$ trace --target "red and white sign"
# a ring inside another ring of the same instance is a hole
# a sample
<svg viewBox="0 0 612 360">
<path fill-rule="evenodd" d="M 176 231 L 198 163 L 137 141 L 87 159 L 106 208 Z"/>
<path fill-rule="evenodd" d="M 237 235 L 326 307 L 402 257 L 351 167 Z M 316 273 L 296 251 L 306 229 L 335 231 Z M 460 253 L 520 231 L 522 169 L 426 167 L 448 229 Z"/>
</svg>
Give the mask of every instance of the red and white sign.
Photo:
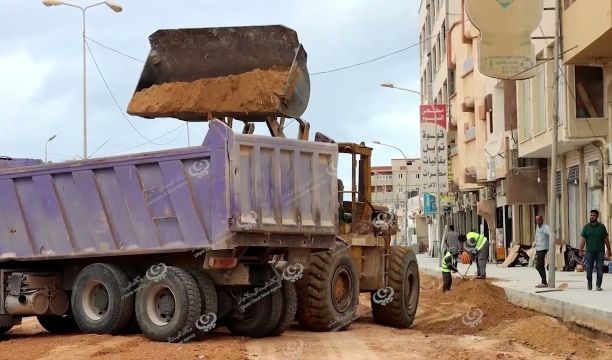
<svg viewBox="0 0 612 360">
<path fill-rule="evenodd" d="M 447 129 L 447 106 L 443 104 L 420 105 L 421 157 L 423 165 L 421 172 L 422 182 L 422 192 L 427 193 L 448 193 L 448 170 Z"/>
</svg>

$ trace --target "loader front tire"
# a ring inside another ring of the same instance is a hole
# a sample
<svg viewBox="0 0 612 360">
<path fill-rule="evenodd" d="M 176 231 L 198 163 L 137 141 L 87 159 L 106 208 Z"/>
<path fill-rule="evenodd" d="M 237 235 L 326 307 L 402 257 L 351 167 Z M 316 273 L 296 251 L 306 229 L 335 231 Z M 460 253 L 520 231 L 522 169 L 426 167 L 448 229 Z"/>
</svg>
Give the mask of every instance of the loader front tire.
<svg viewBox="0 0 612 360">
<path fill-rule="evenodd" d="M 298 306 L 297 315 L 298 322 L 305 328 L 312 331 L 336 331 L 346 329 L 354 319 L 359 299 L 359 275 L 350 248 L 339 251 L 329 251 L 317 253 L 311 256 L 310 266 L 302 278 L 297 283 Z"/>
<path fill-rule="evenodd" d="M 387 264 L 388 280 L 388 287 L 392 289 L 392 297 L 385 299 L 381 299 L 376 292 L 372 292 L 372 314 L 375 321 L 380 324 L 397 328 L 410 328 L 414 320 L 418 305 L 420 287 L 418 266 L 415 254 L 409 247 L 390 247 Z M 390 291 L 386 291 L 385 294 L 390 294 Z"/>
</svg>

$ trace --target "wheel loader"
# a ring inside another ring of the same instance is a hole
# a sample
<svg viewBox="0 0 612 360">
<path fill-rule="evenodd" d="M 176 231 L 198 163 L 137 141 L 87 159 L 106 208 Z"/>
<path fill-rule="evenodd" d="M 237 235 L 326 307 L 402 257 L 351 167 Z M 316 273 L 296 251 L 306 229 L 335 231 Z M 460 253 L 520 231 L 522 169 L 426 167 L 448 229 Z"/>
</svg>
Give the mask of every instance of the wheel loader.
<svg viewBox="0 0 612 360">
<path fill-rule="evenodd" d="M 51 333 L 82 332 L 100 334 L 119 334 L 139 329 L 149 340 L 185 343 L 222 325 L 236 335 L 257 337 L 281 335 L 296 319 L 303 327 L 316 331 L 345 330 L 354 319 L 361 292 L 371 294 L 373 318 L 379 323 L 402 328 L 411 326 L 418 305 L 419 273 L 415 256 L 409 248 L 390 247 L 390 235 L 397 230 L 387 209 L 371 204 L 370 181 L 371 149 L 361 144 L 337 143 L 321 133 L 309 142 L 309 123 L 300 118 L 308 103 L 310 89 L 305 51 L 294 31 L 282 26 L 250 26 L 242 27 L 160 30 L 150 36 L 151 49 L 127 112 L 147 118 L 172 117 L 186 121 L 208 121 L 209 129 L 201 146 L 51 164 L 5 159 L 0 170 L 0 337 L 27 316 L 37 316 L 39 323 Z M 352 179 L 347 191 L 337 176 L 338 154 L 352 156 Z M 289 117 L 299 124 L 298 139 L 287 139 L 283 130 Z M 253 135 L 257 123 L 265 123 L 272 136 Z M 242 121 L 242 133 L 232 130 Z"/>
<path fill-rule="evenodd" d="M 304 47 L 299 42 L 296 32 L 284 26 L 249 26 L 221 28 L 162 30 L 150 36 L 151 49 L 128 111 L 132 114 L 150 118 L 169 116 L 187 121 L 205 121 L 216 117 L 231 127 L 242 121 L 242 134 L 252 134 L 257 123 L 265 123 L 273 137 L 286 138 L 284 131 L 288 118 L 298 122 L 298 140 L 308 141 L 310 124 L 301 118 L 309 101 L 310 86 Z M 352 176 L 350 185 L 346 191 L 342 182 L 338 180 L 337 228 L 335 245 L 331 249 L 308 254 L 304 276 L 296 283 L 297 307 L 297 320 L 305 328 L 315 331 L 331 331 L 345 329 L 354 320 L 360 293 L 371 293 L 372 316 L 377 323 L 400 328 L 410 327 L 416 313 L 419 294 L 419 273 L 415 255 L 409 247 L 390 246 L 390 239 L 397 229 L 391 213 L 385 208 L 371 203 L 371 149 L 363 144 L 337 143 L 339 155 L 351 156 Z M 211 78 L 232 83 L 222 102 L 198 103 L 197 96 L 214 97 L 215 86 L 213 81 L 198 87 L 175 92 L 165 89 L 153 104 L 140 96 L 153 88 L 179 84 L 193 84 Z M 235 80 L 256 72 L 266 72 L 268 77 L 256 78 L 250 84 Z M 324 134 L 316 133 L 315 143 L 336 143 Z M 241 91 L 235 84 L 255 88 L 251 91 Z M 283 76 L 273 77 L 270 70 L 281 72 Z M 243 99 L 249 94 L 257 94 L 253 99 Z M 338 169 L 331 169 L 336 177 Z"/>
</svg>

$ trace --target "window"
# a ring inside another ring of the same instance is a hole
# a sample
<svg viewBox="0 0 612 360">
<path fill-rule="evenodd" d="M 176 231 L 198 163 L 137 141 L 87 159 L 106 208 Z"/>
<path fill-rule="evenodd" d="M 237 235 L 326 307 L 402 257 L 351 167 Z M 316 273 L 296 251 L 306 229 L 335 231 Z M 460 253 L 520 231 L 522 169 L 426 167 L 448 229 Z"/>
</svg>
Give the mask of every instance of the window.
<svg viewBox="0 0 612 360">
<path fill-rule="evenodd" d="M 433 59 L 432 58 L 433 73 L 436 73 L 438 68 L 437 52 L 436 48 L 437 48 L 435 44 L 432 51 L 432 55 Z"/>
<path fill-rule="evenodd" d="M 418 179 L 420 178 L 420 174 L 417 173 L 416 176 L 417 180 Z"/>
<path fill-rule="evenodd" d="M 444 58 L 446 54 L 446 25 L 443 21 L 440 33 L 441 37 L 441 58 Z"/>
<path fill-rule="evenodd" d="M 456 93 L 455 84 L 455 69 L 450 69 L 448 75 L 448 92 L 451 96 L 452 95 Z"/>
<path fill-rule="evenodd" d="M 545 67 L 540 65 L 537 69 L 536 75 L 534 79 L 535 105 L 537 108 L 536 117 L 534 125 L 534 133 L 538 134 L 546 130 L 546 107 L 547 99 L 546 95 L 545 72 Z"/>
<path fill-rule="evenodd" d="M 520 121 L 520 128 L 519 139 L 522 141 L 531 138 L 531 101 L 530 97 L 531 95 L 530 80 L 523 80 L 520 85 L 521 89 L 520 94 Z"/>
<path fill-rule="evenodd" d="M 560 76 L 559 79 L 558 95 L 559 101 L 559 109 L 558 113 L 559 117 L 559 124 L 563 124 L 565 120 L 566 114 L 566 81 L 565 76 Z M 563 61 L 559 59 L 559 70 L 563 70 Z"/>
<path fill-rule="evenodd" d="M 398 175 L 399 179 L 402 179 L 403 178 L 403 174 L 401 173 L 399 174 Z"/>
<path fill-rule="evenodd" d="M 583 118 L 604 118 L 604 98 L 603 75 L 603 68 L 595 66 L 575 66 L 575 97 L 576 119 Z"/>
</svg>

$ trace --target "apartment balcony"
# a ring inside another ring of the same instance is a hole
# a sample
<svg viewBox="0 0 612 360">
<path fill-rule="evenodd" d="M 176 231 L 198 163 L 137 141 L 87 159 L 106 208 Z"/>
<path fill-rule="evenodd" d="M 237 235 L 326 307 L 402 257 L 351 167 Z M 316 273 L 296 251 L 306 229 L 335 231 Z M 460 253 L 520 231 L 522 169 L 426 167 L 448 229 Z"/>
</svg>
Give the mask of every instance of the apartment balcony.
<svg viewBox="0 0 612 360">
<path fill-rule="evenodd" d="M 575 49 L 567 52 L 564 56 L 567 63 L 574 64 L 586 64 L 594 62 L 595 59 L 608 58 L 612 58 L 612 19 L 612 0 L 564 0 L 563 25 L 563 45 L 564 49 L 570 49 L 576 47 Z"/>
</svg>

